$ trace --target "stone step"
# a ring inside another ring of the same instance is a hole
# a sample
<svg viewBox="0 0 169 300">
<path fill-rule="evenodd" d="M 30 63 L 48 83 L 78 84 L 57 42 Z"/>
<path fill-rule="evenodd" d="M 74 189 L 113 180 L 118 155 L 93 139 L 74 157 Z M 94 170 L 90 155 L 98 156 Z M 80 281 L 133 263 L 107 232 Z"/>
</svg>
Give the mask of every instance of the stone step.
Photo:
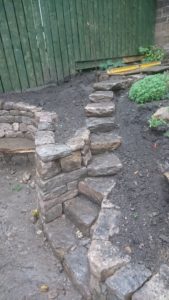
<svg viewBox="0 0 169 300">
<path fill-rule="evenodd" d="M 119 172 L 122 168 L 122 164 L 118 157 L 112 153 L 104 153 L 102 154 L 101 154 L 93 156 L 91 163 L 89 164 L 87 168 L 88 172 L 88 176 L 103 176 L 114 175 Z"/>
<path fill-rule="evenodd" d="M 89 100 L 92 102 L 96 103 L 101 101 L 102 102 L 108 102 L 112 101 L 113 97 L 114 97 L 114 93 L 111 91 L 97 91 L 95 92 L 90 95 L 89 96 Z"/>
<path fill-rule="evenodd" d="M 44 234 L 45 234 L 49 242 L 54 253 L 61 261 L 63 265 L 64 269 L 75 288 L 82 295 L 83 299 L 91 300 L 89 285 L 89 280 L 90 276 L 88 260 L 87 255 L 87 247 L 89 247 L 90 240 L 84 237 L 82 238 L 77 237 L 77 229 L 73 223 L 67 218 L 63 215 L 62 217 L 58 218 L 52 222 L 47 224 L 43 225 Z"/>
<path fill-rule="evenodd" d="M 84 298 L 86 300 L 91 300 L 91 295 L 89 286 L 90 274 L 89 266 L 88 262 L 87 253 L 87 249 L 84 247 L 80 246 L 66 254 L 63 264 L 66 271 L 71 281 Z"/>
<path fill-rule="evenodd" d="M 90 229 L 96 220 L 99 212 L 99 207 L 84 196 L 82 195 L 65 202 L 64 207 L 64 211 L 66 216 L 77 226 L 84 236 L 90 236 Z"/>
<path fill-rule="evenodd" d="M 113 129 L 117 128 L 117 125 L 115 123 L 115 118 L 113 117 L 105 117 L 103 118 L 91 117 L 86 119 L 86 125 L 89 130 L 93 133 L 102 132 L 108 132 L 113 130 Z"/>
<path fill-rule="evenodd" d="M 118 135 L 114 133 L 102 133 L 94 134 L 95 133 L 91 134 L 91 148 L 92 154 L 96 154 L 101 153 L 107 151 L 112 151 L 116 149 L 120 146 L 122 142 L 122 138 Z"/>
<path fill-rule="evenodd" d="M 55 254 L 61 261 L 63 260 L 65 255 L 69 252 L 69 250 L 78 245 L 78 240 L 76 236 L 76 229 L 75 225 L 71 223 L 69 219 L 68 219 L 63 215 L 63 216 L 58 218 L 52 222 L 43 225 L 43 229 L 46 236 Z"/>
<path fill-rule="evenodd" d="M 132 77 L 126 77 L 124 78 L 114 78 L 109 80 L 98 82 L 93 85 L 93 88 L 97 91 L 114 91 L 122 89 L 125 89 L 129 87 L 136 79 Z"/>
<path fill-rule="evenodd" d="M 103 201 L 104 197 L 108 197 L 115 185 L 115 180 L 111 177 L 103 177 L 93 178 L 87 177 L 89 178 L 86 178 L 82 181 L 79 182 L 79 187 L 78 185 L 79 192 L 86 196 L 98 204 L 101 205 L 102 201 Z"/>
<path fill-rule="evenodd" d="M 86 116 L 91 117 L 107 117 L 112 116 L 114 111 L 115 111 L 115 104 L 112 102 L 102 102 L 98 103 L 91 103 L 86 106 L 85 109 Z"/>
</svg>

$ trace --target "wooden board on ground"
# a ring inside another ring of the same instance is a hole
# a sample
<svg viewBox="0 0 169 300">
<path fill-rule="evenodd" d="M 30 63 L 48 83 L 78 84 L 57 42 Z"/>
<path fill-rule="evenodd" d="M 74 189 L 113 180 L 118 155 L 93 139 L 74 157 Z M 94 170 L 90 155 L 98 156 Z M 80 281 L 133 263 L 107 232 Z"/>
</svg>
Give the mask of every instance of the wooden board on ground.
<svg viewBox="0 0 169 300">
<path fill-rule="evenodd" d="M 0 141 L 0 153 L 9 153 L 13 154 L 20 153 L 34 153 L 35 151 L 35 146 L 34 141 L 31 140 L 26 138 L 19 138 L 15 137 L 17 138 L 1 138 Z"/>
</svg>

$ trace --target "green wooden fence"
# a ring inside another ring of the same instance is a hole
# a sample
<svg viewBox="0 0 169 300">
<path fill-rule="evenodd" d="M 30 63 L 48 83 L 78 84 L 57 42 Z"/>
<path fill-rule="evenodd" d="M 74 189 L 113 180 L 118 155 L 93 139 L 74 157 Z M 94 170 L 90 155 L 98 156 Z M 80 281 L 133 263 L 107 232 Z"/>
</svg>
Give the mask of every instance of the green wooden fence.
<svg viewBox="0 0 169 300">
<path fill-rule="evenodd" d="M 152 44 L 153 42 L 156 0 L 0 0 L 0 92 L 16 90 L 22 90 L 46 84 L 50 82 L 60 82 L 66 77 L 75 73 L 77 69 L 81 69 L 98 64 L 101 60 L 137 54 L 138 47 Z"/>
</svg>

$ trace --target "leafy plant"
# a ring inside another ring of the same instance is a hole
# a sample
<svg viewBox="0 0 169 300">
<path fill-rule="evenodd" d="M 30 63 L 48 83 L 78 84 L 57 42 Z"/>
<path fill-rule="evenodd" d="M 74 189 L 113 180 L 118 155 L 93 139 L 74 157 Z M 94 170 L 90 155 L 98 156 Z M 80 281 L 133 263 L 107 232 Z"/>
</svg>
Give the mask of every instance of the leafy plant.
<svg viewBox="0 0 169 300">
<path fill-rule="evenodd" d="M 136 82 L 131 86 L 129 93 L 129 98 L 139 104 L 142 104 L 148 102 L 162 100 L 169 91 L 169 75 L 165 74 L 155 74 L 157 75 L 152 75 L 148 76 L 143 79 Z"/>
<path fill-rule="evenodd" d="M 161 61 L 163 60 L 165 55 L 165 51 L 163 49 L 156 46 L 150 46 L 148 47 L 139 47 L 139 52 L 140 54 L 145 56 L 143 61 L 146 62 Z"/>
<path fill-rule="evenodd" d="M 114 67 L 120 67 L 126 65 L 121 61 L 123 60 L 114 61 L 114 62 L 111 60 L 107 60 L 106 62 L 99 65 L 99 69 L 102 70 L 106 70 L 111 67 L 114 68 L 112 67 L 116 68 Z"/>
<path fill-rule="evenodd" d="M 154 117 L 151 117 L 148 121 L 150 129 L 151 128 L 156 128 L 160 126 L 164 126 L 167 125 L 166 121 L 165 121 L 162 119 L 158 119 Z"/>
</svg>

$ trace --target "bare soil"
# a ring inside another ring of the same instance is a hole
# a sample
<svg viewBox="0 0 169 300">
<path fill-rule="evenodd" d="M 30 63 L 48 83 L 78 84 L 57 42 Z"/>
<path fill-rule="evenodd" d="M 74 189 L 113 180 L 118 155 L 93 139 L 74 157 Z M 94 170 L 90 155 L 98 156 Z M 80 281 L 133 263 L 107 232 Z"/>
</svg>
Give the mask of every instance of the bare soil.
<svg viewBox="0 0 169 300">
<path fill-rule="evenodd" d="M 115 193 L 112 196 L 112 201 L 121 207 L 122 215 L 120 228 L 120 232 L 112 242 L 117 243 L 124 252 L 131 253 L 132 261 L 143 262 L 154 271 L 162 263 L 169 263 L 169 185 L 163 175 L 164 171 L 169 170 L 169 138 L 165 138 L 162 131 L 151 130 L 148 125 L 148 120 L 158 107 L 169 105 L 169 101 L 155 102 L 140 106 L 128 100 L 127 92 L 117 96 L 117 111 L 116 116 L 119 126 L 119 132 L 123 139 L 122 146 L 116 151 L 123 164 L 123 170 L 117 177 L 117 184 Z"/>
<path fill-rule="evenodd" d="M 68 300 L 72 299 L 76 300 L 80 300 L 81 298 L 74 289 L 63 271 L 59 262 L 54 256 L 41 230 L 40 225 L 34 224 L 31 219 L 31 211 L 37 207 L 35 196 L 35 190 L 31 188 L 30 184 L 25 184 L 21 183 L 25 171 L 32 173 L 31 181 L 32 183 L 34 172 L 31 166 L 22 167 L 7 164 L 0 161 L 0 185 L 1 189 L 0 194 L 0 276 L 0 300 L 46 300 L 50 299 L 61 300 Z M 50 290 L 46 293 L 40 292 L 40 285 L 47 284 Z"/>
</svg>

